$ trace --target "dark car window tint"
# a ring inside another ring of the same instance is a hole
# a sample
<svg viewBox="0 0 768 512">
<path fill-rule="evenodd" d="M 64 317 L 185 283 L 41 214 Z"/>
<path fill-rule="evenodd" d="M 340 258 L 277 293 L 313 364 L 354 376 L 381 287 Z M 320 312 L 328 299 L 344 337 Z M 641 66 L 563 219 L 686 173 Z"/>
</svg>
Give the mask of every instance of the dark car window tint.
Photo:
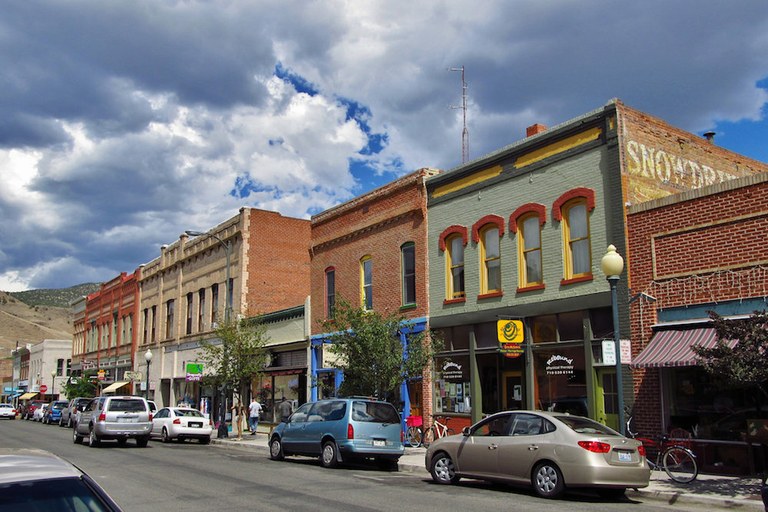
<svg viewBox="0 0 768 512">
<path fill-rule="evenodd" d="M 27 510 L 46 510 L 51 511 L 80 510 L 86 510 L 90 512 L 97 512 L 110 510 L 99 500 L 85 483 L 76 478 L 66 478 L 20 483 L 0 484 L 0 512 Z"/>
<path fill-rule="evenodd" d="M 400 419 L 399 415 L 391 404 L 383 402 L 374 402 L 354 401 L 352 404 L 352 419 L 357 421 L 392 424 L 400 424 Z"/>
<path fill-rule="evenodd" d="M 146 407 L 143 401 L 139 400 L 132 400 L 116 399 L 109 402 L 109 411 L 124 412 L 146 412 Z"/>
<path fill-rule="evenodd" d="M 560 415 L 555 417 L 577 433 L 588 434 L 613 435 L 619 435 L 618 433 L 606 426 L 586 418 L 574 416 Z"/>
<path fill-rule="evenodd" d="M 508 426 L 510 421 L 511 415 L 503 415 L 489 418 L 477 425 L 477 426 L 472 433 L 473 436 L 499 436 L 506 435 L 509 429 Z"/>
<path fill-rule="evenodd" d="M 175 411 L 177 416 L 194 417 L 203 417 L 202 413 L 196 410 L 190 409 L 181 409 Z"/>
</svg>

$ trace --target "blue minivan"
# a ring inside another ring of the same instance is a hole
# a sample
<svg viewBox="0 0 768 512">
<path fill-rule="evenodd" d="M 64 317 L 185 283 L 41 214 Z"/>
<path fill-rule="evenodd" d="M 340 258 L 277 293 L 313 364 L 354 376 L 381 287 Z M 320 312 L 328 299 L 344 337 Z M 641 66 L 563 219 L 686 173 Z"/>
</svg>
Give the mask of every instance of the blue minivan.
<svg viewBox="0 0 768 512">
<path fill-rule="evenodd" d="M 394 406 L 387 402 L 361 397 L 327 399 L 303 404 L 285 421 L 280 423 L 272 432 L 269 443 L 270 457 L 274 460 L 280 460 L 289 455 L 317 456 L 324 467 L 334 467 L 343 462 L 354 460 L 374 459 L 382 468 L 395 469 L 398 461 L 404 450 L 400 417 Z"/>
</svg>

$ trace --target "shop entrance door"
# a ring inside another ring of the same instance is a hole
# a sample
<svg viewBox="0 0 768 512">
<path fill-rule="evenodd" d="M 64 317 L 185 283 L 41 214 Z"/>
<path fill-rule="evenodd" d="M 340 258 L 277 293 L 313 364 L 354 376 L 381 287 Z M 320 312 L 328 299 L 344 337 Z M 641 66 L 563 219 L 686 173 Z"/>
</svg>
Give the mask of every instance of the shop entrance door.
<svg viewBox="0 0 768 512">
<path fill-rule="evenodd" d="M 502 400 L 502 410 L 518 410 L 524 408 L 524 395 L 522 372 L 518 371 L 507 371 L 502 374 L 503 387 Z"/>
<path fill-rule="evenodd" d="M 596 402 L 597 412 L 596 420 L 618 431 L 619 431 L 618 418 L 618 397 L 616 381 L 616 372 L 615 368 L 605 367 L 597 369 L 597 398 Z"/>
</svg>

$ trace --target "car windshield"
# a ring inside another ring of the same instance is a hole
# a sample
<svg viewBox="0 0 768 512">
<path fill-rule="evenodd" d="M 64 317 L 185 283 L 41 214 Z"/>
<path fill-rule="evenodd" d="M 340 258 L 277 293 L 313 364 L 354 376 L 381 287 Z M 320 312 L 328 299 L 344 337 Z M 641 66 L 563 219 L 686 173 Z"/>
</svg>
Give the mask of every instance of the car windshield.
<svg viewBox="0 0 768 512">
<path fill-rule="evenodd" d="M 557 415 L 556 418 L 578 433 L 585 434 L 594 434 L 615 436 L 620 434 L 604 425 L 596 422 L 590 419 L 576 416 L 562 415 Z"/>
<path fill-rule="evenodd" d="M 77 478 L 58 479 L 0 484 L 0 512 L 26 510 L 80 510 L 92 512 L 111 511 L 98 499 L 84 482 Z"/>
<path fill-rule="evenodd" d="M 110 411 L 125 412 L 143 412 L 147 410 L 142 400 L 118 399 L 114 400 L 110 401 L 109 408 Z"/>
<path fill-rule="evenodd" d="M 196 410 L 192 409 L 177 409 L 174 411 L 177 416 L 194 417 L 203 417 L 202 413 Z"/>
<path fill-rule="evenodd" d="M 354 401 L 352 405 L 352 419 L 356 421 L 393 424 L 400 423 L 399 415 L 393 406 L 390 403 L 380 402 Z"/>
</svg>

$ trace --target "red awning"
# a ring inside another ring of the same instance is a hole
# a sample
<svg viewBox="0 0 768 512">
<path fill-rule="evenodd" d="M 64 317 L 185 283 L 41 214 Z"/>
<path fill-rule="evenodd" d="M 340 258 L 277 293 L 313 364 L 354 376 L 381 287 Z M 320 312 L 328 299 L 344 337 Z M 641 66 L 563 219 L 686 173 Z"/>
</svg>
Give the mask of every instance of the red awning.
<svg viewBox="0 0 768 512">
<path fill-rule="evenodd" d="M 716 330 L 711 327 L 699 327 L 697 328 L 686 328 L 663 330 L 657 331 L 645 349 L 641 351 L 632 363 L 632 367 L 649 368 L 692 366 L 697 365 L 695 352 L 690 347 L 694 345 L 710 348 L 714 347 L 717 342 Z"/>
</svg>

